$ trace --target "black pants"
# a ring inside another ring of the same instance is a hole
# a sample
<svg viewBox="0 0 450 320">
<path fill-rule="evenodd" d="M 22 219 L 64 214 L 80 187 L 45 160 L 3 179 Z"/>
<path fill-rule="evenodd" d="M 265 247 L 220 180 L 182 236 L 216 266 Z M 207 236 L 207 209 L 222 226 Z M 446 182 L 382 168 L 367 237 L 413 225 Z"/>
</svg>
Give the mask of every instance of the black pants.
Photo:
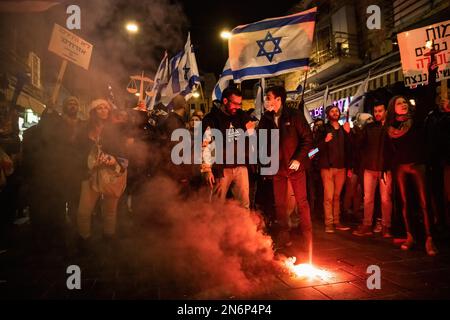
<svg viewBox="0 0 450 320">
<path fill-rule="evenodd" d="M 408 206 L 411 206 L 408 202 L 407 185 L 408 177 L 410 177 L 413 183 L 419 203 L 420 211 L 423 216 L 424 227 L 426 236 L 430 236 L 430 222 L 426 190 L 427 190 L 426 183 L 426 177 L 425 175 L 426 169 L 425 165 L 411 163 L 409 164 L 403 164 L 399 165 L 396 171 L 396 178 L 402 202 L 402 211 L 405 227 L 407 232 L 412 233 L 411 223 L 408 214 Z"/>
</svg>

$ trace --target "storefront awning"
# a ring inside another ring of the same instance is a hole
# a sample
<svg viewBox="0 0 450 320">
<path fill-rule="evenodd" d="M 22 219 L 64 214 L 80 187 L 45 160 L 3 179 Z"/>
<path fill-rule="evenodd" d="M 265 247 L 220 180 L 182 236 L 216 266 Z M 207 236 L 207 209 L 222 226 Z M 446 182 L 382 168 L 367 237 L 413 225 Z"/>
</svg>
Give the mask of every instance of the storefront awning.
<svg viewBox="0 0 450 320">
<path fill-rule="evenodd" d="M 403 81 L 403 75 L 401 67 L 397 65 L 397 67 L 370 77 L 367 90 L 370 91 L 376 90 L 376 89 L 388 86 L 395 83 L 399 81 Z M 364 79 L 361 79 L 343 87 L 338 88 L 330 90 L 331 97 L 333 101 L 348 97 L 354 95 Z"/>
<path fill-rule="evenodd" d="M 388 70 L 382 71 L 370 77 L 367 90 L 372 91 L 395 83 L 399 81 L 403 81 L 403 75 L 401 67 L 397 64 Z M 332 101 L 337 101 L 354 95 L 364 79 L 364 77 L 359 76 L 358 78 L 347 82 L 346 84 L 329 88 L 329 94 Z M 305 99 L 305 105 L 308 110 L 313 110 L 323 105 L 323 97 L 325 90 L 321 91 Z"/>
</svg>

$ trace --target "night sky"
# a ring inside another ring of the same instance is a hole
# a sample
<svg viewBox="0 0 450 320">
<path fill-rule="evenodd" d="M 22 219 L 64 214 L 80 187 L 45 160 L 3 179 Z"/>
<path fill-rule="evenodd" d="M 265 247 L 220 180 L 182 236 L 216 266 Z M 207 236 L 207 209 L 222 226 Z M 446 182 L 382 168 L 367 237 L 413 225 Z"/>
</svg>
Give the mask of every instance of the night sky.
<svg viewBox="0 0 450 320">
<path fill-rule="evenodd" d="M 191 40 L 196 50 L 196 56 L 200 72 L 214 72 L 218 75 L 222 70 L 226 60 L 227 54 L 227 43 L 219 37 L 221 30 L 226 29 L 230 30 L 239 25 L 255 22 L 263 19 L 286 15 L 289 9 L 300 2 L 293 0 L 283 0 L 269 4 L 265 2 L 252 0 L 228 0 L 212 1 L 214 0 L 202 1 L 185 0 L 180 1 L 189 20 L 189 29 L 191 33 Z"/>
</svg>

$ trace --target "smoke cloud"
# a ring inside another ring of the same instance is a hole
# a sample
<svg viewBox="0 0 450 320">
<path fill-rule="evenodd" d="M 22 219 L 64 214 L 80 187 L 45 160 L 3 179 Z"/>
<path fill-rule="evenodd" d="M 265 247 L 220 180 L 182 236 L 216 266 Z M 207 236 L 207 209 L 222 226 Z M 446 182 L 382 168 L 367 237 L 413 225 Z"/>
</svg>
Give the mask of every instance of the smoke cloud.
<svg viewBox="0 0 450 320">
<path fill-rule="evenodd" d="M 47 104 L 53 90 L 62 61 L 60 57 L 47 50 L 54 23 L 65 27 L 69 16 L 66 12 L 68 5 L 78 5 L 80 9 L 81 30 L 70 30 L 92 44 L 93 51 L 88 71 L 70 62 L 63 77 L 59 100 L 59 106 L 67 95 L 77 95 L 85 106 L 92 99 L 109 96 L 108 85 L 111 85 L 118 107 L 127 106 L 126 101 L 137 103 L 137 98 L 125 91 L 131 75 L 140 75 L 143 70 L 148 77 L 153 78 L 165 50 L 172 54 L 182 49 L 187 37 L 188 21 L 181 4 L 175 1 L 165 0 L 140 1 L 135 0 L 74 0 L 69 3 L 64 2 L 44 12 L 18 12 L 8 15 L 3 13 L 1 25 L 6 32 L 0 32 L 1 42 L 6 47 L 17 48 L 20 56 L 26 57 L 31 50 L 41 58 L 41 82 L 45 96 L 42 101 Z M 129 34 L 124 27 L 128 21 L 135 21 L 139 27 L 139 33 Z M 28 23 L 17 23 L 24 20 Z"/>
<path fill-rule="evenodd" d="M 271 238 L 263 233 L 260 227 L 262 219 L 258 214 L 250 213 L 233 202 L 222 204 L 216 202 L 210 203 L 199 193 L 184 200 L 179 194 L 180 186 L 167 177 L 157 177 L 148 183 L 140 197 L 142 199 L 137 210 L 141 216 L 137 218 L 143 230 L 146 256 L 154 263 L 159 264 L 164 271 L 161 276 L 174 281 L 194 293 L 196 298 L 222 298 L 233 295 L 245 296 L 254 294 L 262 291 L 269 274 L 273 275 L 275 266 Z"/>
<path fill-rule="evenodd" d="M 181 6 L 175 2 L 167 0 L 143 1 L 134 0 L 128 1 L 121 0 L 105 1 L 96 1 L 80 1 L 83 22 L 81 33 L 85 35 L 88 41 L 94 44 L 94 49 L 91 63 L 92 67 L 87 76 L 90 80 L 89 90 L 95 89 L 96 95 L 104 95 L 108 84 L 111 84 L 119 106 L 123 106 L 126 99 L 135 99 L 125 90 L 131 75 L 140 74 L 142 70 L 152 79 L 165 49 L 172 52 L 182 49 L 187 33 L 187 19 Z M 125 24 L 131 20 L 138 24 L 140 31 L 136 34 L 128 34 L 125 29 Z"/>
</svg>

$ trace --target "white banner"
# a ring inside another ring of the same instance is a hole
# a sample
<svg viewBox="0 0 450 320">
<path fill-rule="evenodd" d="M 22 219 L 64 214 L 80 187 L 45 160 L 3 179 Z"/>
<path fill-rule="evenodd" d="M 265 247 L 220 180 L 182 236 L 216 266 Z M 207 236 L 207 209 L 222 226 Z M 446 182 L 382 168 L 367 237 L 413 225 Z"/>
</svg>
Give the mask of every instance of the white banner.
<svg viewBox="0 0 450 320">
<path fill-rule="evenodd" d="M 48 50 L 71 62 L 72 62 L 87 70 L 88 70 L 92 53 L 93 45 L 66 29 L 56 24 L 55 23 Z"/>
<path fill-rule="evenodd" d="M 401 58 L 405 86 L 411 87 L 428 83 L 428 68 L 431 58 L 428 54 L 431 48 L 431 42 L 434 42 L 434 49 L 439 52 L 436 55 L 437 64 L 439 66 L 437 78 L 438 81 L 450 78 L 450 20 L 438 23 L 425 27 L 404 32 L 397 35 Z"/>
</svg>

